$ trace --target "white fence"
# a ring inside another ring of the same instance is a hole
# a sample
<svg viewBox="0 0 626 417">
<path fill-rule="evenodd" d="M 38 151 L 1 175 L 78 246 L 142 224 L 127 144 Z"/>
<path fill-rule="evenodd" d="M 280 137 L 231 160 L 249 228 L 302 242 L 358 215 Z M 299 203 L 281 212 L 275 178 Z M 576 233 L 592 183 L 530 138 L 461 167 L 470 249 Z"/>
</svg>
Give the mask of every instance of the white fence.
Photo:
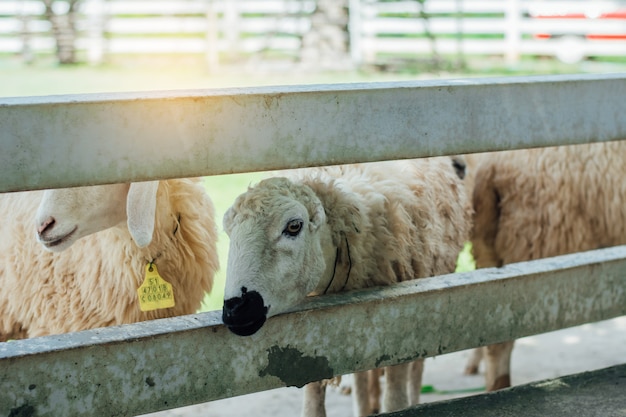
<svg viewBox="0 0 626 417">
<path fill-rule="evenodd" d="M 522 55 L 539 55 L 558 56 L 563 59 L 576 53 L 581 57 L 609 55 L 626 56 L 626 39 L 611 41 L 586 41 L 583 36 L 588 33 L 601 34 L 626 34 L 626 20 L 574 19 L 561 18 L 537 19 L 532 16 L 544 13 L 561 13 L 573 11 L 591 15 L 600 11 L 620 8 L 619 2 L 595 2 L 558 1 L 488 0 L 442 1 L 425 1 L 424 13 L 430 16 L 427 20 L 420 18 L 420 4 L 415 1 L 382 2 L 366 3 L 362 8 L 364 16 L 361 29 L 361 52 L 366 55 L 365 61 L 375 60 L 375 54 L 429 54 L 436 50 L 439 54 L 504 55 L 509 62 L 514 62 Z M 537 34 L 550 34 L 555 36 L 551 41 L 534 39 Z M 423 36 L 429 30 L 436 39 L 435 46 Z"/>
<path fill-rule="evenodd" d="M 396 1 L 350 0 L 350 24 L 351 54 L 355 64 L 374 62 L 384 57 L 412 57 L 432 54 L 435 49 L 439 54 L 504 55 L 512 62 L 522 55 L 559 55 L 561 51 L 576 49 L 581 56 L 626 55 L 626 39 L 585 41 L 584 34 L 626 34 L 626 19 L 534 19 L 529 16 L 541 11 L 572 11 L 572 4 L 584 4 L 576 1 L 484 0 L 426 0 L 423 11 L 419 2 L 408 0 Z M 98 62 L 107 54 L 128 53 L 205 53 L 210 62 L 217 62 L 220 54 L 237 55 L 269 50 L 297 58 L 303 34 L 310 30 L 310 15 L 316 6 L 314 0 L 180 0 L 83 0 L 78 24 L 79 34 L 76 47 L 87 53 L 89 61 Z M 26 49 L 38 52 L 51 52 L 54 48 L 49 23 L 42 19 L 43 9 L 41 2 L 34 0 L 5 0 L 0 3 L 0 52 L 18 53 Z M 578 6 L 575 10 L 594 16 L 603 11 L 626 7 L 618 0 L 601 0 Z M 547 33 L 556 35 L 552 41 L 536 40 L 533 35 Z M 432 33 L 436 40 L 434 48 L 426 33 Z M 60 12 L 64 3 L 58 0 Z M 422 10 L 429 19 L 423 18 Z"/>
<path fill-rule="evenodd" d="M 626 139 L 626 76 L 564 76 L 332 86 L 259 88 L 175 93 L 108 94 L 0 99 L 1 152 L 0 157 L 0 192 L 21 190 L 331 164 Z M 269 319 L 264 331 L 245 339 L 228 332 L 215 312 L 0 344 L 0 415 L 75 416 L 134 415 L 284 386 L 299 386 L 318 379 L 484 345 L 626 314 L 626 246 L 472 272 L 424 279 L 387 288 L 313 298 L 294 312 Z M 480 103 L 480 111 L 467 112 L 473 103 Z"/>
</svg>

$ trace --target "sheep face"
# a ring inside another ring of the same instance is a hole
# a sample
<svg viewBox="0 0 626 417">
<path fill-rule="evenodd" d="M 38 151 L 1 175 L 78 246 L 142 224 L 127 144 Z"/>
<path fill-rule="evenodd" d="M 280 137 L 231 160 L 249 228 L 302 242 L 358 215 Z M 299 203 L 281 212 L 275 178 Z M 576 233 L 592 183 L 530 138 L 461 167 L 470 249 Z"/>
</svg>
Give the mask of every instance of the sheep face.
<svg viewBox="0 0 626 417">
<path fill-rule="evenodd" d="M 158 181 L 152 181 L 128 184 L 116 184 L 49 190 L 45 191 L 36 215 L 37 240 L 48 250 L 60 252 L 68 248 L 81 237 L 118 225 L 126 220 L 130 234 L 139 247 L 146 247 L 151 241 L 154 230 Z"/>
<path fill-rule="evenodd" d="M 97 185 L 89 187 L 64 188 L 44 191 L 35 219 L 37 230 L 37 240 L 49 251 L 60 252 L 68 248 L 80 238 L 118 225 L 126 220 L 130 234 L 137 245 L 142 248 L 151 243 L 154 229 L 159 181 L 148 181 L 129 184 Z"/>
<path fill-rule="evenodd" d="M 45 191 L 36 215 L 37 239 L 48 251 L 64 251 L 80 238 L 116 225 L 126 219 L 126 199 L 130 184 L 115 184 L 111 185 L 92 186 L 49 190 Z"/>
<path fill-rule="evenodd" d="M 262 188 L 277 185 L 294 186 L 283 179 L 271 179 L 263 182 L 255 189 L 249 190 L 250 196 L 242 195 L 224 217 L 224 227 L 230 238 L 230 243 L 223 314 L 223 320 L 230 330 L 239 335 L 251 335 L 260 329 L 268 317 L 284 312 L 303 299 L 315 289 L 325 269 L 321 225 L 325 223 L 324 209 L 319 201 L 309 189 L 303 202 L 293 193 L 280 190 L 282 195 L 271 193 L 257 200 L 253 195 L 261 194 Z"/>
</svg>

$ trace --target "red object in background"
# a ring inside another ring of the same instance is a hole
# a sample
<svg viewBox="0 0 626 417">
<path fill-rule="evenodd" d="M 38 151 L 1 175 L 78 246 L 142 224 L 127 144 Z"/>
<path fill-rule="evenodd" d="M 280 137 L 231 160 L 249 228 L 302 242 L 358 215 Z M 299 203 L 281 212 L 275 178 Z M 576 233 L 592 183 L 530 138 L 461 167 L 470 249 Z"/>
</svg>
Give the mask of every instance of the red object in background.
<svg viewBox="0 0 626 417">
<path fill-rule="evenodd" d="M 554 2 L 548 1 L 533 2 L 528 16 L 537 22 L 543 19 L 545 23 L 538 32 L 533 34 L 534 39 L 551 41 L 556 47 L 554 54 L 559 60 L 565 63 L 572 64 L 579 62 L 589 55 L 593 55 L 594 49 L 593 42 L 604 42 L 603 51 L 607 51 L 606 43 L 620 45 L 616 50 L 616 55 L 622 55 L 624 50 L 623 46 L 626 39 L 626 0 L 585 0 L 577 1 L 571 0 Z M 553 20 L 555 24 L 548 24 L 548 20 Z"/>
<path fill-rule="evenodd" d="M 615 10 L 597 14 L 593 13 L 574 12 L 556 13 L 543 13 L 531 14 L 531 18 L 542 19 L 587 19 L 600 20 L 604 19 L 611 20 L 625 20 L 624 30 L 623 33 L 607 34 L 582 33 L 576 34 L 590 40 L 626 40 L 626 7 L 621 7 Z M 545 33 L 539 33 L 534 35 L 535 38 L 540 39 L 549 39 L 555 36 L 555 34 Z"/>
</svg>

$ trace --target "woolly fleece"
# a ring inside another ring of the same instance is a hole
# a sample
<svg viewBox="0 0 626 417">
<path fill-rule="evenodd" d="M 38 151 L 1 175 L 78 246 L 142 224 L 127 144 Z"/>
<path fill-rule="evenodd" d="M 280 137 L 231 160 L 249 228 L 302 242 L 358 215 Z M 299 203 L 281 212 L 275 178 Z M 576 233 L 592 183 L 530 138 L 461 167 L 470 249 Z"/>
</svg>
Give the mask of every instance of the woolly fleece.
<svg viewBox="0 0 626 417">
<path fill-rule="evenodd" d="M 211 291 L 214 273 L 219 268 L 216 246 L 217 234 L 212 203 L 198 179 L 178 179 L 159 182 L 154 235 L 151 243 L 146 248 L 138 248 L 132 239 L 125 223 L 82 238 L 68 249 L 59 253 L 47 252 L 35 239 L 35 215 L 41 196 L 41 191 L 0 195 L 0 212 L 5 220 L 0 227 L 0 276 L 0 341 L 48 335 L 194 313 L 199 309 L 206 292 Z M 148 312 L 140 312 L 136 290 L 143 283 L 145 266 L 153 260 L 161 276 L 173 285 L 176 307 Z"/>
<path fill-rule="evenodd" d="M 500 266 L 512 263 L 607 247 L 626 243 L 626 206 L 624 202 L 626 195 L 626 141 L 602 143 L 500 152 L 480 155 L 477 159 L 473 193 L 474 225 L 472 233 L 473 253 L 478 267 Z"/>
<path fill-rule="evenodd" d="M 406 280 L 454 272 L 458 255 L 469 236 L 471 216 L 471 207 L 462 181 L 455 173 L 450 159 L 446 157 L 414 160 L 373 163 L 300 170 L 291 179 L 273 178 L 261 182 L 239 197 L 232 206 L 231 218 L 225 220 L 225 224 L 280 211 L 281 196 L 296 199 L 307 207 L 311 218 L 315 217 L 316 201 L 321 201 L 331 233 L 333 245 L 342 249 L 344 236 L 348 241 L 352 268 L 347 282 L 335 281 L 326 293 L 391 284 Z M 341 249 L 341 260 L 345 271 L 348 261 L 346 251 Z M 318 290 L 322 289 L 328 283 L 320 283 Z"/>
</svg>

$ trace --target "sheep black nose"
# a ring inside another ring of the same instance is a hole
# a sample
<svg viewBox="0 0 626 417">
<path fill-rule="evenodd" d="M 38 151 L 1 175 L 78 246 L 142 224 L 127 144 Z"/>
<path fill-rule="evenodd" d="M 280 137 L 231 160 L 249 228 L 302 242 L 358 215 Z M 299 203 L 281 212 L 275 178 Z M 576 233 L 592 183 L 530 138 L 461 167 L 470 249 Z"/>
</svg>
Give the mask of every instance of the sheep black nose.
<svg viewBox="0 0 626 417">
<path fill-rule="evenodd" d="M 248 336 L 257 332 L 263 325 L 266 320 L 268 308 L 264 304 L 263 298 L 257 291 L 249 291 L 243 286 L 241 297 L 235 297 L 225 300 L 224 303 L 222 318 L 225 325 L 234 333 L 241 336 Z"/>
</svg>

